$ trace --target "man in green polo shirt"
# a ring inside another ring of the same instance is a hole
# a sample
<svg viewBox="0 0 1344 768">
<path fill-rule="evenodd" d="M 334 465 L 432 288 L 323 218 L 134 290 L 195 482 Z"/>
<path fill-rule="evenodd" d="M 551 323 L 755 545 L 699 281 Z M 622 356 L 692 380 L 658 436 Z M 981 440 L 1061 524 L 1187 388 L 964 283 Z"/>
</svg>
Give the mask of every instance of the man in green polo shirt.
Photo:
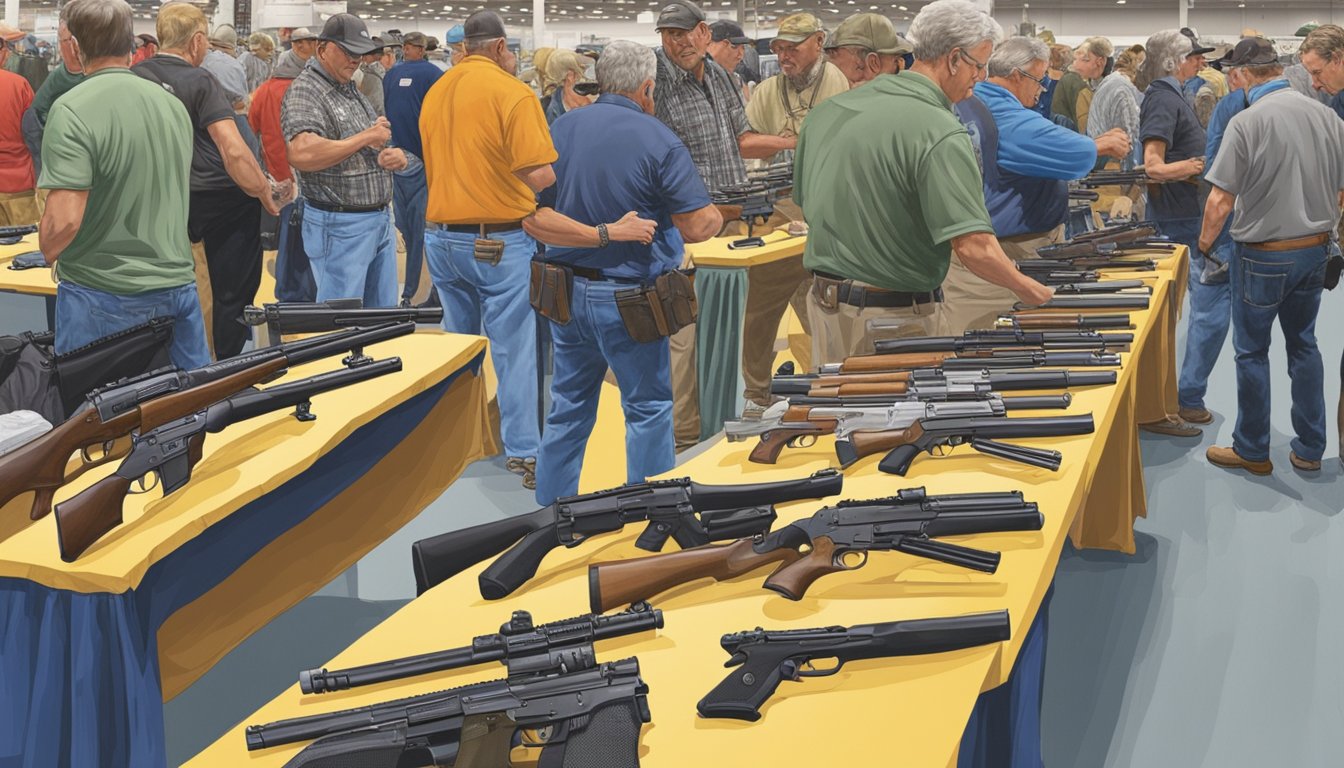
<svg viewBox="0 0 1344 768">
<path fill-rule="evenodd" d="M 801 205 L 810 229 L 803 265 L 815 275 L 807 304 L 813 332 L 813 366 L 875 351 L 867 321 L 879 318 L 898 322 L 884 324 L 883 335 L 910 336 L 938 334 L 942 329 L 940 289 L 953 253 L 977 276 L 1013 291 L 1023 302 L 1034 306 L 1049 300 L 1052 290 L 1022 275 L 998 246 L 984 200 L 982 179 L 968 134 L 952 111 L 952 103 L 968 97 L 974 84 L 985 77 L 986 63 L 1001 32 L 998 23 L 965 0 L 939 0 L 921 9 L 909 28 L 916 63 L 905 73 L 879 76 L 868 85 L 834 97 L 816 107 L 805 121 L 795 160 L 795 201 Z"/>
<path fill-rule="evenodd" d="M 210 363 L 187 228 L 193 126 L 182 102 L 161 87 L 132 73 L 127 66 L 133 46 L 131 8 L 122 0 L 72 0 L 61 12 L 87 77 L 51 107 L 43 143 L 43 171 L 38 186 L 50 191 L 40 227 L 40 246 L 48 262 L 56 264 L 57 280 L 55 351 L 60 354 L 159 316 L 175 319 L 170 355 L 174 364 L 187 369 Z"/>
</svg>

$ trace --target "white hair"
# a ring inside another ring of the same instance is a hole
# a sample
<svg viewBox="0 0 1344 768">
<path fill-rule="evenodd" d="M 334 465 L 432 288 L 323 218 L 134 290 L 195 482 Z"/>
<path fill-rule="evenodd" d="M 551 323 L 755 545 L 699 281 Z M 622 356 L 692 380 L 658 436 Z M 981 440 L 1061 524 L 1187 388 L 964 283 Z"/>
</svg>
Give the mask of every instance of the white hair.
<svg viewBox="0 0 1344 768">
<path fill-rule="evenodd" d="M 1178 30 L 1170 29 L 1158 32 L 1149 38 L 1145 44 L 1145 57 L 1136 78 L 1136 87 L 1143 91 L 1150 84 L 1164 77 L 1175 74 L 1193 49 L 1193 42 Z"/>
<path fill-rule="evenodd" d="M 646 81 L 655 79 L 657 63 L 655 54 L 651 48 L 631 41 L 620 40 L 606 44 L 596 65 L 595 74 L 601 93 L 632 94 Z"/>
<path fill-rule="evenodd" d="M 1015 70 L 1020 68 L 1024 70 L 1037 61 L 1049 62 L 1050 54 L 1049 46 L 1035 37 L 1011 37 L 996 47 L 988 62 L 988 75 L 992 77 L 1010 77 Z"/>
<path fill-rule="evenodd" d="M 954 49 L 968 50 L 986 41 L 996 43 L 1003 38 L 1002 28 L 994 19 L 966 0 L 936 0 L 923 8 L 912 21 L 907 37 L 913 45 L 915 59 L 929 61 L 948 55 Z"/>
</svg>

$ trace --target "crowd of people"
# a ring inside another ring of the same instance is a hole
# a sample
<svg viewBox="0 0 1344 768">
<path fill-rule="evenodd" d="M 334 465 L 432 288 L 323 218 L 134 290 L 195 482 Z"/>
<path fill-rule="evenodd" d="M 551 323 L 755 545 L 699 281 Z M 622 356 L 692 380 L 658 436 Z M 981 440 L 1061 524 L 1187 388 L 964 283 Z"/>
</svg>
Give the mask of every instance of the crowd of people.
<svg viewBox="0 0 1344 768">
<path fill-rule="evenodd" d="M 1143 168 L 1155 184 L 1127 191 L 1108 212 L 1116 219 L 1147 218 L 1191 252 L 1189 338 L 1179 377 L 1179 410 L 1145 430 L 1192 437 L 1212 419 L 1203 396 L 1230 326 L 1236 355 L 1239 410 L 1232 446 L 1209 449 L 1210 462 L 1269 472 L 1268 330 L 1277 317 L 1288 343 L 1295 436 L 1290 459 L 1299 470 L 1318 470 L 1326 442 L 1323 366 L 1313 332 L 1344 191 L 1344 120 L 1329 106 L 1344 87 L 1344 29 L 1329 24 L 1306 32 L 1297 61 L 1286 70 L 1272 44 L 1250 29 L 1236 45 L 1206 46 L 1191 29 L 1166 30 L 1122 51 L 1100 36 L 1071 49 L 1047 39 L 1005 36 L 996 21 L 963 0 L 939 0 L 922 8 L 903 37 L 880 13 L 856 13 L 829 30 L 808 12 L 785 17 L 770 45 L 781 72 L 754 83 L 752 41 L 731 21 L 710 22 L 695 3 L 671 0 L 656 17 L 660 48 L 613 41 L 600 52 L 539 48 L 524 73 L 497 14 L 477 11 L 439 41 L 415 31 L 376 37 L 354 14 L 332 14 L 318 33 L 302 27 L 242 38 L 229 26 L 210 29 L 199 7 L 180 1 L 161 6 L 154 35 L 136 35 L 124 0 L 70 0 L 60 11 L 59 63 L 37 89 L 0 68 L 0 224 L 41 220 L 40 247 L 57 275 L 56 344 L 60 352 L 157 315 L 176 318 L 173 362 L 190 367 L 241 352 L 248 337 L 238 318 L 259 289 L 266 222 L 275 221 L 277 296 L 290 301 L 361 297 L 367 307 L 409 304 L 425 264 L 448 330 L 490 337 L 506 463 L 544 504 L 577 491 L 580 467 L 608 370 L 621 392 L 630 480 L 669 471 L 678 452 L 699 440 L 693 291 L 685 245 L 739 232 L 710 199 L 749 180 L 749 167 L 793 163 L 793 195 L 779 200 L 772 223 L 808 227 L 804 258 L 751 269 L 742 336 L 743 418 L 758 418 L 773 402 L 770 381 L 780 320 L 792 305 L 811 341 L 799 361 L 810 367 L 873 351 L 875 334 L 942 334 L 987 327 L 1016 303 L 1038 307 L 1053 295 L 1015 264 L 1066 237 L 1070 183 L 1101 167 Z M 540 418 L 541 347 L 553 346 L 550 409 Z"/>
</svg>

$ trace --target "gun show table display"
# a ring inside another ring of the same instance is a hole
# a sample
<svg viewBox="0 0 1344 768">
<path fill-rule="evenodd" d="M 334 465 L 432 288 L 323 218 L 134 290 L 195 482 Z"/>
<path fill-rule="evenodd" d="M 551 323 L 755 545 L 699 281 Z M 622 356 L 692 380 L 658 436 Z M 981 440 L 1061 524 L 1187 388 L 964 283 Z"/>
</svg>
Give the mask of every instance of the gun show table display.
<svg viewBox="0 0 1344 768">
<path fill-rule="evenodd" d="M 1039 765 L 1046 613 L 1053 577 L 1066 536 L 1076 545 L 1134 552 L 1132 522 L 1146 507 L 1137 425 L 1145 408 L 1163 409 L 1163 372 L 1143 370 L 1155 356 L 1172 356 L 1168 321 L 1178 310 L 1185 251 L 1151 251 L 1152 266 L 1113 277 L 1143 284 L 1071 295 L 1112 295 L 1112 301 L 1004 316 L 999 330 L 952 338 L 897 340 L 830 370 L 776 377 L 773 388 L 790 402 L 767 410 L 757 431 L 741 426 L 661 480 L 562 499 L 535 512 L 421 540 L 411 554 L 420 596 L 336 657 L 294 670 L 293 685 L 187 764 L 195 768 L 255 766 L 538 766 L 838 765 Z"/>
<path fill-rule="evenodd" d="M 387 322 L 292 340 L 193 371 L 169 369 L 95 391 L 87 409 L 0 459 L 0 617 L 5 639 L 0 659 L 0 708 L 10 714 L 0 745 L 0 763 L 18 757 L 27 766 L 103 765 L 164 766 L 163 701 L 180 693 L 241 641 L 329 581 L 398 529 L 444 491 L 467 465 L 483 456 L 487 422 L 483 376 L 484 339 L 417 327 L 412 322 Z"/>
</svg>

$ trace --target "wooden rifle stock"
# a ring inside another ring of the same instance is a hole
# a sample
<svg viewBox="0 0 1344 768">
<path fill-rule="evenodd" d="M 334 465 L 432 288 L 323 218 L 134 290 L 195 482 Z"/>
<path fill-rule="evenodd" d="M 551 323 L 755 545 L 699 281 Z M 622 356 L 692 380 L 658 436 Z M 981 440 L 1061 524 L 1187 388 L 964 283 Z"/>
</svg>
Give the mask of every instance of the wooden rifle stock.
<svg viewBox="0 0 1344 768">
<path fill-rule="evenodd" d="M 907 381 L 892 381 L 883 383 L 877 382 L 842 384 L 838 386 L 814 388 L 808 392 L 810 397 L 831 397 L 869 395 L 899 395 L 906 394 L 909 390 L 909 385 Z"/>
<path fill-rule="evenodd" d="M 938 353 L 899 353 L 866 355 L 847 358 L 841 365 L 842 374 L 888 372 L 915 369 L 940 367 L 945 359 L 958 356 L 952 352 Z"/>
<path fill-rule="evenodd" d="M 95 409 L 87 409 L 81 414 L 58 425 L 43 435 L 0 458 L 0 505 L 30 490 L 36 493 L 30 513 L 30 520 L 40 519 L 50 512 L 55 491 L 67 480 L 66 471 L 71 455 L 79 451 L 101 445 L 125 436 L 139 425 L 139 414 L 133 410 L 103 423 Z M 99 463 L 105 463 L 111 458 L 103 458 Z"/>
<path fill-rule="evenodd" d="M 785 564 L 768 577 L 763 586 L 791 600 L 801 600 L 810 586 L 818 579 L 829 574 L 851 569 L 837 557 L 835 543 L 828 537 L 822 536 L 812 541 L 812 548 L 807 556 Z"/>
<path fill-rule="evenodd" d="M 849 436 L 850 443 L 853 447 L 857 457 L 861 458 L 878 453 L 887 453 L 899 446 L 918 440 L 923 433 L 922 425 L 917 421 L 909 427 L 901 430 L 875 431 L 856 431 Z"/>
<path fill-rule="evenodd" d="M 787 566 L 803 556 L 792 548 L 782 547 L 763 554 L 754 552 L 752 539 L 742 539 L 727 545 L 711 545 L 639 558 L 589 565 L 590 606 L 593 612 L 600 613 L 644 600 L 648 600 L 672 588 L 703 578 L 722 582 L 777 563 Z"/>
<path fill-rule="evenodd" d="M 834 432 L 839 422 L 833 418 L 815 419 L 809 418 L 810 406 L 791 406 L 782 419 L 779 427 L 773 428 L 761 434 L 758 443 L 752 450 L 748 458 L 752 463 L 775 464 L 783 449 L 800 438 L 810 437 L 814 438 Z"/>
</svg>

